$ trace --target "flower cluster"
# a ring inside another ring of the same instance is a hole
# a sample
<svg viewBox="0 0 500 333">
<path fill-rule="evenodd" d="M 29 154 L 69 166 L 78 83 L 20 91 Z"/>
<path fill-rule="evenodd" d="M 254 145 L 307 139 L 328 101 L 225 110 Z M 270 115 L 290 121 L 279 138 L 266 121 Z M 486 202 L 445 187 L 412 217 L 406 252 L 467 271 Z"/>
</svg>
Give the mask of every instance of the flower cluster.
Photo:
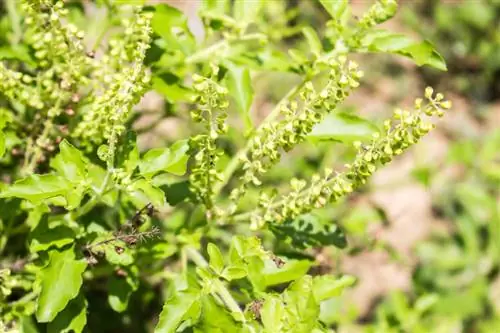
<svg viewBox="0 0 500 333">
<path fill-rule="evenodd" d="M 286 104 L 281 105 L 280 112 L 284 117 L 280 121 L 264 123 L 250 142 L 249 151 L 242 157 L 244 173 L 242 177 L 242 183 L 240 187 L 233 190 L 231 195 L 232 201 L 237 201 L 245 191 L 248 184 L 261 185 L 259 177 L 267 171 L 280 160 L 282 152 L 291 150 L 294 146 L 303 141 L 312 130 L 314 126 L 320 122 L 327 113 L 331 112 L 348 96 L 352 89 L 359 86 L 359 79 L 363 76 L 363 72 L 358 69 L 358 65 L 352 61 L 347 61 L 346 57 L 342 56 L 336 59 L 330 59 L 328 63 L 330 70 L 328 83 L 318 92 L 314 87 L 311 81 L 307 82 L 300 93 L 300 100 L 294 100 Z"/>
<path fill-rule="evenodd" d="M 218 182 L 222 180 L 222 176 L 216 169 L 217 162 L 222 152 L 217 150 L 216 141 L 219 136 L 227 132 L 228 128 L 226 123 L 228 102 L 227 95 L 229 90 L 217 83 L 216 79 L 219 71 L 218 67 L 213 64 L 211 73 L 208 78 L 196 74 L 192 77 L 194 82 L 193 87 L 197 94 L 194 101 L 197 103 L 197 109 L 191 112 L 191 116 L 194 121 L 204 124 L 205 133 L 190 138 L 190 147 L 195 152 L 194 159 L 194 163 L 191 170 L 190 179 L 190 184 L 192 192 L 196 195 L 197 199 L 205 205 L 209 211 L 213 208 L 214 185 Z"/>
<path fill-rule="evenodd" d="M 0 92 L 12 101 L 16 101 L 37 109 L 42 109 L 44 105 L 42 96 L 38 93 L 37 89 L 30 85 L 33 81 L 33 77 L 29 75 L 6 68 L 4 64 L 0 62 Z"/>
<path fill-rule="evenodd" d="M 428 87 L 425 92 L 426 104 L 420 98 L 415 101 L 415 112 L 410 112 L 406 110 L 396 109 L 392 118 L 384 122 L 384 134 L 374 133 L 371 144 L 364 145 L 360 142 L 354 142 L 358 151 L 353 163 L 345 165 L 346 170 L 342 172 L 337 172 L 330 169 L 325 170 L 323 174 L 313 176 L 308 187 L 305 180 L 292 179 L 291 184 L 291 191 L 280 200 L 276 201 L 276 195 L 261 194 L 258 208 L 252 212 L 235 216 L 236 220 L 250 218 L 253 228 L 258 228 L 269 222 L 278 223 L 295 218 L 314 209 L 323 207 L 328 203 L 336 201 L 341 197 L 350 193 L 356 188 L 366 183 L 367 179 L 380 167 L 390 162 L 394 156 L 398 155 L 416 143 L 435 126 L 428 118 L 434 116 L 444 116 L 444 110 L 451 108 L 451 101 L 444 101 L 443 95 L 439 93 L 434 96 L 432 88 Z"/>
<path fill-rule="evenodd" d="M 386 21 L 395 15 L 398 6 L 396 0 L 380 0 L 373 4 L 370 8 L 362 17 L 359 22 L 359 26 L 368 29 L 378 24 L 382 23 Z"/>
<path fill-rule="evenodd" d="M 22 6 L 26 14 L 25 22 L 28 28 L 26 38 L 35 51 L 34 55 L 37 60 L 36 64 L 41 69 L 37 74 L 38 89 L 42 91 L 45 97 L 52 105 L 48 112 L 48 117 L 54 117 L 60 114 L 74 92 L 78 90 L 79 86 L 88 82 L 87 74 L 90 68 L 92 59 L 86 56 L 83 41 L 85 34 L 74 25 L 67 22 L 68 10 L 63 7 L 63 2 L 59 1 L 52 5 L 52 1 L 44 0 L 28 1 L 24 0 Z"/>
<path fill-rule="evenodd" d="M 151 29 L 149 24 L 153 14 L 135 12 L 134 19 L 123 21 L 125 38 L 123 43 L 119 42 L 119 38 L 114 39 L 110 42 L 111 48 L 108 54 L 103 57 L 102 61 L 93 73 L 96 82 L 103 82 L 103 86 L 94 88 L 95 95 L 90 107 L 84 114 L 82 120 L 75 129 L 74 136 L 98 144 L 102 143 L 107 139 L 107 146 L 102 146 L 100 150 L 102 159 L 109 161 L 114 153 L 117 141 L 125 129 L 125 123 L 128 119 L 132 108 L 138 101 L 145 91 L 150 81 L 150 75 L 143 64 L 146 52 L 149 47 Z"/>
</svg>

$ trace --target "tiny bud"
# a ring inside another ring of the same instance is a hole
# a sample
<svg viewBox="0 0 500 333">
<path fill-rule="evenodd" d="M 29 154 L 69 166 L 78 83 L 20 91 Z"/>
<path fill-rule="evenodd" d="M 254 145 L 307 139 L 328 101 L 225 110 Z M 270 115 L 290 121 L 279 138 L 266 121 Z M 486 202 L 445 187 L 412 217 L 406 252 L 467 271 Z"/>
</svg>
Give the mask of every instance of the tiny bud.
<svg viewBox="0 0 500 333">
<path fill-rule="evenodd" d="M 68 116 L 72 116 L 76 113 L 75 112 L 72 108 L 67 108 L 65 111 L 65 112 Z"/>
<path fill-rule="evenodd" d="M 423 100 L 421 99 L 423 98 L 417 98 L 415 101 L 415 107 L 416 109 L 420 109 L 422 105 Z"/>
<path fill-rule="evenodd" d="M 444 109 L 450 109 L 452 106 L 452 102 L 450 100 L 446 100 L 448 101 L 445 101 L 441 103 L 440 102 L 440 106 Z"/>
<path fill-rule="evenodd" d="M 74 93 L 71 98 L 71 101 L 74 103 L 78 103 L 80 100 L 80 95 L 76 93 Z"/>
<path fill-rule="evenodd" d="M 92 49 L 90 52 L 89 50 L 86 54 L 88 57 L 93 59 L 95 57 L 95 53 Z"/>
<path fill-rule="evenodd" d="M 425 96 L 427 99 L 431 99 L 432 97 L 432 95 L 434 91 L 432 87 L 427 87 L 425 90 Z"/>
</svg>

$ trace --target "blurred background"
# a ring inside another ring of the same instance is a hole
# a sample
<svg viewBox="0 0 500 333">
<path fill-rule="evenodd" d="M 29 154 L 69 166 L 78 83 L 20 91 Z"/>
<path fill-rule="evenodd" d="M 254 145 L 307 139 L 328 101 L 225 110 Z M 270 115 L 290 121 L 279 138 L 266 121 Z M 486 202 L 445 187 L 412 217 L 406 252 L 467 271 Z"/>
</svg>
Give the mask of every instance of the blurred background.
<svg viewBox="0 0 500 333">
<path fill-rule="evenodd" d="M 342 250 L 326 248 L 316 255 L 326 271 L 352 274 L 359 278 L 356 287 L 342 298 L 329 302 L 322 311 L 324 321 L 339 326 L 338 332 L 500 332 L 500 11 L 500 0 L 430 1 L 401 1 L 397 16 L 383 26 L 393 31 L 432 41 L 447 63 L 448 71 L 442 72 L 426 67 L 418 67 L 403 57 L 361 55 L 356 59 L 366 74 L 362 84 L 339 111 L 352 112 L 379 124 L 398 106 L 410 106 L 427 85 L 431 85 L 453 102 L 453 108 L 438 124 L 438 128 L 409 152 L 376 174 L 365 190 L 320 213 L 344 227 L 351 243 L 348 248 Z M 312 172 L 319 160 L 332 165 L 346 160 L 352 153 L 346 146 L 330 143 L 307 145 L 293 151 L 269 177 L 288 179 L 292 174 Z M 268 18 L 288 16 L 299 27 L 282 40 L 284 49 L 289 44 L 295 46 L 302 26 L 310 25 L 320 32 L 328 17 L 319 4 L 309 0 L 267 1 Z M 288 89 L 282 74 L 256 73 L 253 78 L 256 99 L 252 107 L 252 117 L 258 122 Z M 182 1 L 167 1 L 189 16 L 189 26 L 196 36 L 204 33 L 197 15 L 198 1 Z M 354 14 L 362 14 L 373 1 L 360 0 L 351 2 Z M 172 119 L 156 127 L 156 135 L 164 135 L 166 128 L 179 128 Z M 149 136 L 141 141 L 145 146 L 155 141 Z M 292 155 L 303 156 L 297 163 L 291 164 Z"/>
</svg>

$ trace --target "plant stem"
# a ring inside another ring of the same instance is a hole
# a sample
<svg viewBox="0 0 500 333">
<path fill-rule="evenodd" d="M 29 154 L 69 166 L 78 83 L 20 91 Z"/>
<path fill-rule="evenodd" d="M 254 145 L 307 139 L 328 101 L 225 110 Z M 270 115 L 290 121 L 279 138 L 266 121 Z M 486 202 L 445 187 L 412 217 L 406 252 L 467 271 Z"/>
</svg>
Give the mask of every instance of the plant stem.
<svg viewBox="0 0 500 333">
<path fill-rule="evenodd" d="M 246 322 L 244 314 L 239 305 L 233 297 L 222 281 L 217 278 L 213 280 L 214 288 L 215 286 L 216 293 L 222 300 L 232 313 L 236 315 L 242 322 Z M 189 246 L 185 246 L 184 250 L 188 257 L 199 267 L 203 268 L 208 267 L 208 263 L 204 257 L 194 248 Z"/>
<path fill-rule="evenodd" d="M 247 145 L 235 154 L 224 171 L 223 180 L 215 185 L 214 190 L 214 195 L 217 196 L 225 185 L 229 182 L 230 178 L 237 169 L 241 162 L 241 158 L 245 157 L 250 148 L 251 136 L 247 141 Z M 294 87 L 280 100 L 269 114 L 259 126 L 253 133 L 254 136 L 264 125 L 273 121 L 279 116 L 280 110 L 282 103 L 296 96 L 296 95 L 301 89 L 308 80 L 304 79 L 299 84 Z"/>
<path fill-rule="evenodd" d="M 221 49 L 227 48 L 229 47 L 229 43 L 225 40 L 220 40 L 222 41 L 217 42 L 212 45 L 193 54 L 185 59 L 185 63 L 190 64 L 192 64 L 204 59 L 208 57 L 212 54 Z"/>
<path fill-rule="evenodd" d="M 266 38 L 266 36 L 262 34 L 258 33 L 251 33 L 253 34 L 248 34 L 240 37 L 240 38 L 234 40 L 230 40 L 224 39 L 217 42 L 191 55 L 184 60 L 185 63 L 190 64 L 202 61 L 208 58 L 213 54 L 221 50 L 226 50 L 230 48 L 231 43 L 246 42 L 246 41 L 259 40 Z"/>
</svg>

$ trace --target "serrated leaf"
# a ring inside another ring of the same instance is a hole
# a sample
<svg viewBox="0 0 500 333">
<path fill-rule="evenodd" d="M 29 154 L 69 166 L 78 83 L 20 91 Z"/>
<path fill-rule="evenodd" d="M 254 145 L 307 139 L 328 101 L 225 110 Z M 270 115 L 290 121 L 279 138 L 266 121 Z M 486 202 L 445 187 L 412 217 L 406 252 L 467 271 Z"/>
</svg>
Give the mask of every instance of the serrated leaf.
<svg viewBox="0 0 500 333">
<path fill-rule="evenodd" d="M 189 156 L 187 154 L 189 147 L 187 140 L 180 140 L 175 143 L 169 148 L 155 148 L 148 151 L 142 158 L 139 164 L 140 173 L 145 177 L 149 179 L 159 172 L 168 172 L 177 175 L 182 175 L 185 173 Z"/>
<path fill-rule="evenodd" d="M 236 65 L 228 60 L 225 64 L 228 70 L 227 75 L 227 86 L 230 94 L 236 102 L 237 107 L 245 122 L 247 129 L 253 127 L 252 121 L 249 114 L 253 99 L 254 92 L 253 89 L 249 69 L 244 67 Z"/>
<path fill-rule="evenodd" d="M 209 264 L 212 269 L 218 274 L 220 274 L 224 268 L 224 260 L 221 252 L 218 247 L 214 244 L 210 242 L 207 246 L 207 250 L 209 257 Z"/>
<path fill-rule="evenodd" d="M 87 319 L 86 309 L 87 307 L 87 302 L 85 298 L 81 292 L 77 297 L 70 301 L 68 305 L 57 316 L 53 321 L 48 324 L 47 329 L 47 333 L 68 333 L 72 332 L 77 333 L 81 333 L 86 325 Z"/>
<path fill-rule="evenodd" d="M 186 16 L 179 10 L 166 4 L 161 4 L 156 6 L 155 7 L 155 12 L 151 24 L 153 31 L 160 36 L 166 42 L 167 50 L 181 50 L 186 56 L 192 53 L 196 46 L 196 41 L 188 26 L 188 22 Z"/>
<path fill-rule="evenodd" d="M 35 229 L 30 232 L 30 244 L 29 246 L 30 252 L 34 253 L 47 250 L 52 247 L 58 248 L 62 248 L 66 245 L 71 244 L 75 239 L 75 235 L 74 231 L 70 228 L 64 225 L 58 225 L 52 228 L 49 228 L 48 219 L 46 214 L 37 225 Z"/>
<path fill-rule="evenodd" d="M 37 304 L 36 317 L 39 322 L 50 322 L 68 305 L 69 301 L 77 296 L 83 281 L 82 275 L 87 266 L 87 262 L 82 259 L 76 259 L 73 247 L 60 251 L 51 251 L 49 255 L 49 262 L 47 266 L 42 269 L 37 277 L 41 289 Z"/>
<path fill-rule="evenodd" d="M 271 260 L 265 261 L 265 265 L 263 270 L 261 271 L 261 275 L 263 276 L 266 286 L 271 286 L 295 280 L 300 278 L 306 274 L 309 269 L 312 265 L 312 262 L 308 260 L 295 260 L 291 259 L 286 261 L 285 265 L 279 267 Z"/>
<path fill-rule="evenodd" d="M 16 197 L 29 200 L 36 205 L 41 203 L 43 200 L 59 196 L 66 196 L 68 192 L 72 189 L 72 184 L 62 177 L 51 174 L 38 175 L 34 174 L 20 180 L 9 186 L 0 193 L 0 197 Z"/>
<path fill-rule="evenodd" d="M 167 98 L 170 103 L 174 103 L 182 101 L 190 101 L 194 95 L 193 91 L 184 86 L 179 78 L 175 75 L 171 73 L 163 73 L 152 78 L 153 89 Z"/>
<path fill-rule="evenodd" d="M 302 32 L 306 38 L 307 41 L 311 51 L 317 56 L 320 56 L 323 50 L 323 49 L 320 38 L 319 37 L 314 29 L 308 26 L 302 29 Z"/>
<path fill-rule="evenodd" d="M 201 313 L 201 300 L 200 302 L 201 295 L 199 291 L 191 290 L 183 292 L 179 292 L 169 299 L 164 305 L 154 332 L 157 333 L 172 333 L 176 332 L 178 327 L 184 322 L 189 320 L 193 323 L 197 321 Z"/>
<path fill-rule="evenodd" d="M 321 276 L 318 276 L 313 279 L 313 291 L 316 302 L 320 302 L 330 298 L 339 296 L 345 288 L 352 286 L 356 281 L 354 277 L 350 276 L 344 276 L 340 278 L 335 277 L 330 275 L 325 275 Z"/>
<path fill-rule="evenodd" d="M 137 207 L 144 207 L 150 201 L 154 206 L 159 208 L 164 206 L 166 204 L 165 193 L 161 189 L 154 186 L 151 183 L 144 179 L 139 179 L 131 184 L 131 190 L 130 195 L 132 196 L 134 203 Z"/>
<path fill-rule="evenodd" d="M 138 270 L 136 266 L 132 266 L 129 268 L 121 268 L 127 274 L 125 277 L 114 275 L 109 279 L 108 284 L 108 302 L 113 310 L 117 312 L 122 312 L 126 310 L 128 306 L 129 299 L 132 293 L 137 290 L 139 285 L 138 274 Z"/>
<path fill-rule="evenodd" d="M 373 133 L 378 131 L 378 128 L 369 121 L 354 115 L 345 113 L 336 112 L 326 116 L 322 122 L 316 125 L 308 136 L 308 139 L 312 141 L 336 141 L 345 142 L 362 141 L 371 138 Z"/>
<path fill-rule="evenodd" d="M 333 245 L 340 248 L 344 248 L 347 244 L 347 242 L 344 234 L 340 227 L 334 224 L 322 222 L 317 216 L 310 214 L 305 214 L 292 221 L 287 221 L 282 224 L 269 226 L 270 230 L 274 233 L 276 237 L 282 241 L 289 242 L 294 246 L 301 248 L 315 247 Z"/>
<path fill-rule="evenodd" d="M 88 161 L 85 157 L 82 152 L 72 145 L 66 140 L 63 140 L 59 146 L 59 153 L 55 157 L 51 159 L 50 164 L 51 167 L 68 180 L 74 183 L 85 179 L 86 175 L 86 165 Z"/>
</svg>

